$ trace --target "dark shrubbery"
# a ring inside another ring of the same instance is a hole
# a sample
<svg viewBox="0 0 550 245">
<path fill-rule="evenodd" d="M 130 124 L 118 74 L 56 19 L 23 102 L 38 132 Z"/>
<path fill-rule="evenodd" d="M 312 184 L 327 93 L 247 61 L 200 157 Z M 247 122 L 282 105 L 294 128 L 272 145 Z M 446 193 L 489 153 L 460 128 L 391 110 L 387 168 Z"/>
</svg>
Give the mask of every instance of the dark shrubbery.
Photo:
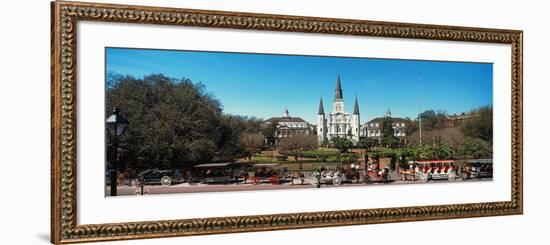
<svg viewBox="0 0 550 245">
<path fill-rule="evenodd" d="M 187 168 L 197 164 L 216 161 L 237 159 L 242 155 L 243 151 L 238 139 L 243 133 L 251 131 L 259 132 L 261 121 L 256 119 L 223 114 L 221 103 L 206 91 L 205 87 L 201 84 L 193 83 L 188 79 L 178 79 L 170 78 L 160 74 L 146 76 L 140 79 L 129 76 L 124 76 L 109 74 L 108 79 L 106 97 L 106 113 L 110 114 L 112 108 L 117 107 L 130 123 L 122 137 L 124 150 L 120 155 L 121 168 L 135 168 L 139 169 L 152 168 L 168 169 Z"/>
</svg>

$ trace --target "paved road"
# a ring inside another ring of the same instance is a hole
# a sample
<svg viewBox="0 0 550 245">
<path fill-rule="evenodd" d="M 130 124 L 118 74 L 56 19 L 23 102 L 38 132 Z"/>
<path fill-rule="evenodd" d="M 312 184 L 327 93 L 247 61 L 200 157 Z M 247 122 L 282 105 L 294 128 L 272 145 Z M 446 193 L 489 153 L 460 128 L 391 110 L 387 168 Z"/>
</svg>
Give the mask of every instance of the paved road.
<svg viewBox="0 0 550 245">
<path fill-rule="evenodd" d="M 196 184 L 190 185 L 187 183 L 179 184 L 166 187 L 159 185 L 148 185 L 144 186 L 145 194 L 157 194 L 180 193 L 214 192 L 237 191 L 262 190 L 270 190 L 312 188 L 316 188 L 316 185 L 310 184 L 307 180 L 305 184 L 292 184 L 288 183 L 276 185 L 268 184 L 261 184 L 255 185 L 247 183 L 248 184 Z M 136 195 L 140 193 L 140 188 L 132 186 L 118 186 L 118 195 L 122 196 L 125 195 Z M 423 184 L 418 180 L 414 182 L 409 180 L 403 181 L 395 175 L 392 175 L 392 182 L 388 183 L 373 183 L 367 185 L 384 185 L 407 184 Z M 453 182 L 445 180 L 432 180 L 425 184 L 436 183 L 446 183 L 467 182 L 488 181 L 492 180 L 491 178 L 479 180 L 480 179 L 472 179 L 464 181 L 458 178 Z M 322 184 L 320 188 L 338 188 L 356 186 L 365 186 L 365 183 L 345 183 L 339 186 L 329 185 Z M 108 185 L 105 190 L 108 196 L 110 193 L 110 187 Z"/>
<path fill-rule="evenodd" d="M 190 185 L 186 183 L 166 187 L 158 185 L 148 185 L 144 186 L 144 191 L 148 194 L 157 194 L 180 193 L 212 192 L 237 191 L 262 190 L 289 189 L 293 189 L 314 188 L 314 186 L 310 184 L 306 184 L 302 185 L 298 184 L 295 185 L 287 184 L 274 185 L 270 184 L 260 184 L 256 185 L 248 184 L 198 184 Z M 137 195 L 136 192 L 140 192 L 140 187 L 124 186 L 118 186 L 118 195 Z M 110 188 L 109 185 L 106 189 L 108 196 L 110 193 Z"/>
</svg>

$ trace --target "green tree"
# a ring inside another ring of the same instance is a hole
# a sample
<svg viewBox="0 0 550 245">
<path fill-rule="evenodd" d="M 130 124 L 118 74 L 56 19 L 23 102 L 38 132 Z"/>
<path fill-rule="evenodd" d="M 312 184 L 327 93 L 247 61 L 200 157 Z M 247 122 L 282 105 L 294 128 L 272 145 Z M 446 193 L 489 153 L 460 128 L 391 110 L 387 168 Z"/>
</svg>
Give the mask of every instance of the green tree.
<svg viewBox="0 0 550 245">
<path fill-rule="evenodd" d="M 356 163 L 358 158 L 357 154 L 351 153 L 342 153 L 337 156 L 337 161 L 344 165 L 354 163 Z"/>
<path fill-rule="evenodd" d="M 484 106 L 475 110 L 470 113 L 471 118 L 465 121 L 463 128 L 465 136 L 475 138 L 479 138 L 485 141 L 492 146 L 493 132 L 493 110 L 492 106 Z"/>
<path fill-rule="evenodd" d="M 350 147 L 351 148 L 353 146 L 353 142 L 350 140 L 346 138 L 337 137 L 335 138 L 331 138 L 332 144 L 333 147 L 337 149 L 341 153 L 347 153 Z"/>
<path fill-rule="evenodd" d="M 448 144 L 444 143 L 435 143 L 431 144 L 424 144 L 418 148 L 418 157 L 423 160 L 444 159 L 450 159 L 454 158 L 455 152 L 453 148 Z"/>
<path fill-rule="evenodd" d="M 382 137 L 390 137 L 394 136 L 393 123 L 392 119 L 388 117 L 386 117 L 382 120 L 381 125 L 382 126 L 381 131 Z"/>
<path fill-rule="evenodd" d="M 174 168 L 190 167 L 196 164 L 208 162 L 221 158 L 228 159 L 234 159 L 240 155 L 238 144 L 239 137 L 245 130 L 252 130 L 254 123 L 248 120 L 223 114 L 220 102 L 210 95 L 202 84 L 193 83 L 188 79 L 176 79 L 167 77 L 161 74 L 145 76 L 141 80 L 130 76 L 123 76 L 111 74 L 108 79 L 108 84 L 106 92 L 106 117 L 113 107 L 118 107 L 130 123 L 122 137 L 125 149 L 123 159 L 132 168 Z"/>
<path fill-rule="evenodd" d="M 441 144 L 437 144 L 433 147 L 435 147 L 436 158 L 441 159 L 453 159 L 456 153 L 456 152 L 449 144 L 443 143 L 439 143 Z"/>
<path fill-rule="evenodd" d="M 390 148 L 396 147 L 399 143 L 399 139 L 395 136 L 386 136 L 388 137 L 383 137 L 380 142 L 381 144 L 382 145 L 386 147 L 392 147 Z"/>
<path fill-rule="evenodd" d="M 205 139 L 199 139 L 192 141 L 187 145 L 187 149 L 189 154 L 188 159 L 190 162 L 199 163 L 208 162 L 212 160 L 213 159 L 216 148 L 213 141 Z"/>
<path fill-rule="evenodd" d="M 366 150 L 366 151 L 370 151 L 373 148 L 378 144 L 378 141 L 374 139 L 370 138 L 362 137 L 359 141 L 358 143 L 359 147 L 360 147 Z"/>
<path fill-rule="evenodd" d="M 244 150 L 241 146 L 239 141 L 242 134 L 250 133 L 254 133 L 258 134 L 258 119 L 241 116 L 229 115 L 223 115 L 220 119 L 220 124 L 217 128 L 218 133 L 220 134 L 219 142 L 224 142 L 219 147 L 216 155 L 214 159 L 216 161 L 231 161 L 236 158 L 242 157 L 243 151 Z"/>
<path fill-rule="evenodd" d="M 240 136 L 244 131 L 243 118 L 236 116 L 224 116 L 220 118 L 220 124 L 217 128 L 219 135 L 219 142 L 225 142 L 222 144 L 220 144 L 216 147 L 218 148 L 215 156 L 213 160 L 218 161 L 231 161 L 236 158 L 241 156 L 243 150 L 240 146 L 238 141 Z"/>
<path fill-rule="evenodd" d="M 420 114 L 421 115 L 420 118 L 422 121 L 423 127 L 428 128 L 434 128 L 437 124 L 437 118 L 436 113 L 434 110 L 430 109 L 425 111 Z"/>
<path fill-rule="evenodd" d="M 492 146 L 488 143 L 482 139 L 478 138 L 467 137 L 459 150 L 459 153 L 465 156 L 468 156 L 474 158 L 491 158 L 492 156 Z"/>
<path fill-rule="evenodd" d="M 434 129 L 444 127 L 443 122 L 447 114 L 445 110 L 438 110 L 436 111 L 432 109 L 425 111 L 421 113 L 422 125 L 423 129 Z"/>
<path fill-rule="evenodd" d="M 238 118 L 239 123 L 240 122 L 242 129 L 241 131 L 247 133 L 253 133 L 257 134 L 261 132 L 263 128 L 264 123 L 263 120 L 255 117 L 241 116 L 236 116 L 234 115 L 232 116 Z"/>
<path fill-rule="evenodd" d="M 279 124 L 277 121 L 275 121 L 265 125 L 262 129 L 262 134 L 265 138 L 266 139 L 266 143 L 271 146 L 275 145 L 277 128 Z"/>
<path fill-rule="evenodd" d="M 387 117 L 383 119 L 381 133 L 382 137 L 380 141 L 381 145 L 385 146 L 386 147 L 394 147 L 399 143 L 399 139 L 395 136 L 393 126 L 393 122 L 391 118 Z"/>
<path fill-rule="evenodd" d="M 419 159 L 420 158 L 420 154 L 419 147 L 418 147 L 414 145 L 409 145 L 399 149 L 396 153 L 396 156 L 399 158 L 400 162 L 400 167 L 405 168 L 407 167 L 408 163 L 408 161 L 415 161 Z"/>
<path fill-rule="evenodd" d="M 358 146 L 366 150 L 365 151 L 364 158 L 366 164 L 368 161 L 369 155 L 368 157 L 368 152 L 376 146 L 378 145 L 378 140 L 370 138 L 365 137 L 361 137 L 358 143 Z"/>
</svg>

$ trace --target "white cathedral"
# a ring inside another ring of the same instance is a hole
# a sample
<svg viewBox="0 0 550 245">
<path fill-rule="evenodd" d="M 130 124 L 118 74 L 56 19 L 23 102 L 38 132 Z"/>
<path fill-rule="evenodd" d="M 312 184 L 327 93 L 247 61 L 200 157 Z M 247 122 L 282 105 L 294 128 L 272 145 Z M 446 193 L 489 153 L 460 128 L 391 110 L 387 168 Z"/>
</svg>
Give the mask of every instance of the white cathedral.
<svg viewBox="0 0 550 245">
<path fill-rule="evenodd" d="M 318 139 L 320 144 L 328 143 L 331 138 L 341 137 L 350 139 L 355 144 L 358 142 L 361 130 L 360 127 L 360 116 L 357 95 L 355 98 L 354 110 L 352 114 L 345 112 L 343 94 L 339 75 L 338 74 L 332 111 L 328 116 L 328 119 L 325 115 L 322 98 L 320 100 L 317 124 L 317 131 Z"/>
</svg>

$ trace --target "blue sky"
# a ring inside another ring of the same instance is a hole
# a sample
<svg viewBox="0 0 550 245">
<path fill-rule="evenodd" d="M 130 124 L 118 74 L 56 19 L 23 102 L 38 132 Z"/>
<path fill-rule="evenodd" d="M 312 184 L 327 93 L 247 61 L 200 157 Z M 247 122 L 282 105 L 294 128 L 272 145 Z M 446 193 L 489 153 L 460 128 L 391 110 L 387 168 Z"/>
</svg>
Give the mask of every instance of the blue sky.
<svg viewBox="0 0 550 245">
<path fill-rule="evenodd" d="M 225 113 L 253 116 L 266 119 L 273 116 L 281 116 L 287 106 L 291 116 L 297 116 L 315 124 L 318 110 L 319 98 L 322 96 L 326 115 L 331 112 L 337 75 L 340 74 L 346 111 L 352 113 L 355 96 L 358 98 L 362 123 L 376 117 L 383 116 L 389 108 L 393 116 L 416 118 L 420 109 L 446 110 L 449 114 L 465 112 L 483 105 L 493 105 L 493 65 L 489 63 L 477 63 L 405 60 L 314 56 L 255 54 L 139 49 L 113 48 L 106 48 L 106 71 L 141 78 L 146 75 L 162 73 L 167 76 L 177 78 L 189 78 L 195 83 L 203 83 L 207 91 L 221 101 Z"/>
</svg>

